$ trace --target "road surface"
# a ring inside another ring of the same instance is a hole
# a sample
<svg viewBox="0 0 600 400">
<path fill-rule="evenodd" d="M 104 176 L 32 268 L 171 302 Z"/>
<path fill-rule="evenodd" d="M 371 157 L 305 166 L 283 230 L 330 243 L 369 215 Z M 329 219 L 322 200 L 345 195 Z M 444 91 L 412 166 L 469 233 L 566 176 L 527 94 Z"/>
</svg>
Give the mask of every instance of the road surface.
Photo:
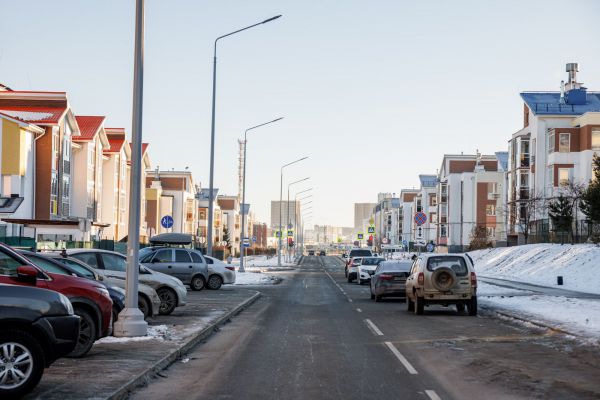
<svg viewBox="0 0 600 400">
<path fill-rule="evenodd" d="M 280 285 L 260 287 L 263 297 L 186 357 L 173 365 L 145 387 L 131 395 L 136 399 L 422 399 L 600 399 L 600 370 L 597 347 L 581 345 L 571 339 L 547 331 L 517 326 L 489 315 L 470 317 L 440 306 L 426 309 L 424 317 L 408 313 L 402 300 L 389 300 L 379 303 L 370 300 L 368 287 L 345 282 L 342 261 L 336 257 L 306 257 L 296 271 L 283 273 L 284 281 Z"/>
</svg>

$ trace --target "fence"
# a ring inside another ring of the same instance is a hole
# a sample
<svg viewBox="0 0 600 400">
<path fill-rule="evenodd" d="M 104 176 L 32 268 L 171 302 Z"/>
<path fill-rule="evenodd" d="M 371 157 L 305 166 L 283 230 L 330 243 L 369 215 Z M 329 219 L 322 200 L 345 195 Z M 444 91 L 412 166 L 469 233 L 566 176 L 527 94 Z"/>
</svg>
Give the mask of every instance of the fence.
<svg viewBox="0 0 600 400">
<path fill-rule="evenodd" d="M 575 221 L 572 226 L 571 230 L 567 231 L 560 231 L 554 230 L 548 220 L 542 220 L 533 226 L 527 241 L 528 244 L 547 243 L 568 243 L 575 244 L 586 243 L 600 236 L 600 224 L 594 224 L 586 220 Z"/>
</svg>

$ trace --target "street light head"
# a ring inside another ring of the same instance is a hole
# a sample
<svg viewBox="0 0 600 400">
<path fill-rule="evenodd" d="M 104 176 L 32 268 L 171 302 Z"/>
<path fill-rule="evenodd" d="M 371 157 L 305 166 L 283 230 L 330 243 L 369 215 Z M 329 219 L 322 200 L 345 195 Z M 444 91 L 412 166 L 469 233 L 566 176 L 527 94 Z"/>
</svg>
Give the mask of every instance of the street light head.
<svg viewBox="0 0 600 400">
<path fill-rule="evenodd" d="M 262 24 L 264 24 L 272 21 L 277 19 L 281 17 L 283 15 L 278 15 L 273 17 L 272 17 L 263 21 Z"/>
</svg>

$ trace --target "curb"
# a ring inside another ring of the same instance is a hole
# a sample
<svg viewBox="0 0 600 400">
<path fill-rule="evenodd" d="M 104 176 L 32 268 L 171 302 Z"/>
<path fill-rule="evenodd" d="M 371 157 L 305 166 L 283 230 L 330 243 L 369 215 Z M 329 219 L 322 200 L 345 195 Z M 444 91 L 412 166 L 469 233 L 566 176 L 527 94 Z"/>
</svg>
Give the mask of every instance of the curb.
<svg viewBox="0 0 600 400">
<path fill-rule="evenodd" d="M 550 330 L 550 331 L 558 333 L 575 337 L 579 337 L 579 335 L 573 333 L 542 322 L 522 317 L 505 311 L 500 311 L 495 309 L 487 308 L 486 306 L 486 310 L 487 310 L 496 314 L 503 317 L 515 320 L 533 325 L 537 327 Z"/>
<path fill-rule="evenodd" d="M 231 318 L 247 308 L 254 303 L 257 299 L 261 297 L 261 293 L 257 291 L 254 295 L 241 303 L 231 310 L 220 317 L 210 325 L 195 333 L 170 353 L 150 366 L 143 372 L 133 378 L 118 389 L 105 400 L 125 400 L 135 388 L 149 382 L 152 376 L 168 367 L 197 345 L 217 331 L 219 326 L 223 325 Z"/>
</svg>

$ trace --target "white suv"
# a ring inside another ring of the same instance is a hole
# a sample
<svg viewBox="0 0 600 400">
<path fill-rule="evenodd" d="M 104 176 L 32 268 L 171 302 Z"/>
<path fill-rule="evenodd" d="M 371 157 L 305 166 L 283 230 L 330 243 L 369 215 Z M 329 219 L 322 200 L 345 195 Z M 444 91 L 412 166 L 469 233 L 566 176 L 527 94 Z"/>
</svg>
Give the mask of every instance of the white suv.
<svg viewBox="0 0 600 400">
<path fill-rule="evenodd" d="M 419 315 L 423 314 L 425 306 L 432 304 L 440 304 L 446 306 L 455 303 L 458 313 L 463 312 L 467 307 L 469 315 L 473 316 L 477 315 L 477 281 L 473 264 L 468 256 L 461 254 L 422 254 L 416 257 L 411 268 L 410 274 L 406 282 L 406 294 L 408 311 L 413 311 Z"/>
</svg>

